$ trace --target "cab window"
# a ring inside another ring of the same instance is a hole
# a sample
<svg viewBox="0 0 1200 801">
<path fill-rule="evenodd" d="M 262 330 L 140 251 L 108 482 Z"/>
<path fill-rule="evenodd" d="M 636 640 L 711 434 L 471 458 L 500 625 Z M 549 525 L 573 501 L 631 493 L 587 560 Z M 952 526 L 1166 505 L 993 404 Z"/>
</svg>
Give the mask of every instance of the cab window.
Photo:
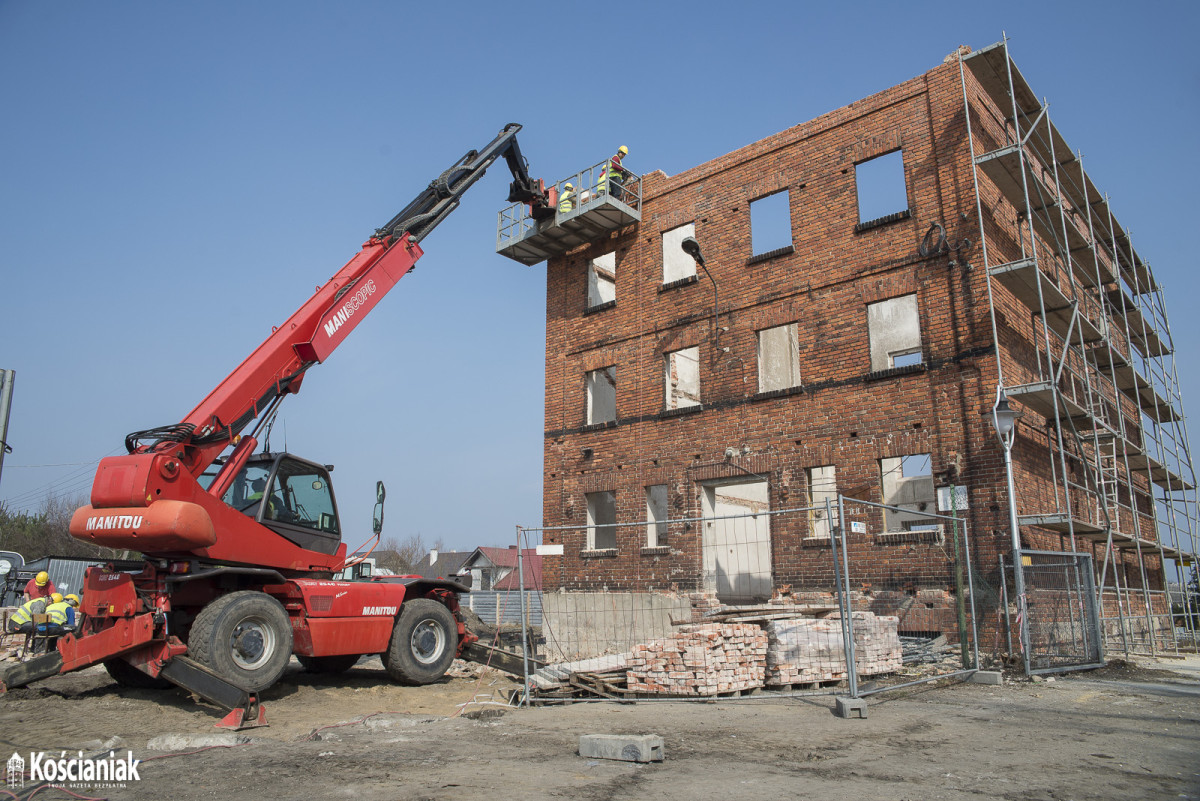
<svg viewBox="0 0 1200 801">
<path fill-rule="evenodd" d="M 284 459 L 280 462 L 262 518 L 306 527 L 334 535 L 340 535 L 328 475 L 324 470 L 301 462 Z"/>
</svg>

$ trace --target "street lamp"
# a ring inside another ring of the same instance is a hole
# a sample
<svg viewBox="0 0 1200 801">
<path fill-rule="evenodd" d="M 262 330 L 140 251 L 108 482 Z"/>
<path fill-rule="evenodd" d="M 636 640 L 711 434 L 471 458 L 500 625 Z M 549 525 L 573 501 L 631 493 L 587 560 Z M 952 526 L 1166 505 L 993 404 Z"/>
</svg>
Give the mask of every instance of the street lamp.
<svg viewBox="0 0 1200 801">
<path fill-rule="evenodd" d="M 1025 671 L 1028 676 L 1030 667 L 1027 637 L 1026 602 L 1019 525 L 1017 512 L 1011 452 L 1015 439 L 1017 423 L 1022 413 L 1011 408 L 1004 388 L 1000 385 L 997 389 L 997 398 L 992 410 L 992 420 L 995 431 L 1004 449 L 1009 511 L 1009 521 L 1011 533 L 1015 585 L 1020 629 L 1018 633 L 1024 655 Z"/>
<path fill-rule="evenodd" d="M 713 318 L 714 342 L 719 341 L 721 330 L 719 326 L 719 293 L 716 283 L 707 267 L 698 242 L 695 238 L 690 236 L 683 239 L 681 243 L 681 249 L 697 263 L 704 271 L 714 286 L 714 313 Z"/>
</svg>

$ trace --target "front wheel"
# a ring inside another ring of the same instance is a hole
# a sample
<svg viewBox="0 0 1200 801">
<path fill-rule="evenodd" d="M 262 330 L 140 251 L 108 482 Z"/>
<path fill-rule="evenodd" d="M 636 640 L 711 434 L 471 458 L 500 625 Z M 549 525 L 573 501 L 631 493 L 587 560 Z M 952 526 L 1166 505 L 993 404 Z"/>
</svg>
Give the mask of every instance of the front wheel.
<svg viewBox="0 0 1200 801">
<path fill-rule="evenodd" d="M 218 598 L 203 609 L 193 622 L 188 642 L 189 655 L 229 682 L 249 692 L 257 692 L 272 686 L 284 672 L 290 659 L 293 641 L 291 625 L 286 611 L 276 599 L 257 591 L 239 591 Z"/>
<path fill-rule="evenodd" d="M 429 684 L 442 678 L 450 666 L 457 651 L 458 629 L 454 616 L 445 605 L 431 599 L 415 599 L 402 604 L 388 650 L 382 655 L 384 665 L 389 675 L 399 683 L 411 685 Z"/>
</svg>

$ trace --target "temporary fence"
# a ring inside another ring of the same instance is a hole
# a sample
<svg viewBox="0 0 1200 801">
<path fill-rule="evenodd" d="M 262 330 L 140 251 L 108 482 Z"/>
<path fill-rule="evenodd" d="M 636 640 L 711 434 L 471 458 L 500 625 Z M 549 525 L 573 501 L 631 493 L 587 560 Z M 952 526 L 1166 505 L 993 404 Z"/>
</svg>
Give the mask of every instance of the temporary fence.
<svg viewBox="0 0 1200 801">
<path fill-rule="evenodd" d="M 539 572 L 547 586 L 530 588 L 540 600 L 541 625 L 531 624 L 526 646 L 531 665 L 525 677 L 528 702 L 550 702 L 594 698 L 649 700 L 734 698 L 765 699 L 824 694 L 857 697 L 973 671 L 979 663 L 976 611 L 977 584 L 965 522 L 955 515 L 875 504 L 831 494 L 817 505 L 772 511 L 752 484 L 703 487 L 700 516 L 616 524 L 606 498 L 589 496 L 586 526 L 518 528 L 518 552 L 536 548 L 543 561 Z"/>
<path fill-rule="evenodd" d="M 1021 550 L 1019 568 L 1023 577 L 1024 597 L 1014 604 L 1017 613 L 1009 619 L 1009 654 L 1021 653 L 1027 675 L 1102 666 L 1103 662 L 1103 643 L 1091 555 L 1077 553 Z M 1014 565 L 1005 564 L 1004 570 L 1010 574 Z"/>
</svg>

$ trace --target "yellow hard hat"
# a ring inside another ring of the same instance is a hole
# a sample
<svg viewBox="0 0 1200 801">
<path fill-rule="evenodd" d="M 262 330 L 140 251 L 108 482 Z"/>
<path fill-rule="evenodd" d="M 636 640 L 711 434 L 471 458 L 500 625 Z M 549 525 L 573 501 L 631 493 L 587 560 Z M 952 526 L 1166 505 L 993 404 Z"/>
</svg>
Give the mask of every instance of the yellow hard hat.
<svg viewBox="0 0 1200 801">
<path fill-rule="evenodd" d="M 623 156 L 628 154 L 628 148 L 623 145 L 618 148 L 618 152 Z"/>
<path fill-rule="evenodd" d="M 36 586 L 45 586 L 49 581 L 49 574 L 45 571 L 41 571 L 36 574 L 35 578 L 35 582 Z"/>
<path fill-rule="evenodd" d="M 64 600 L 62 594 L 57 592 L 53 592 L 50 597 L 53 603 L 60 603 Z"/>
<path fill-rule="evenodd" d="M 79 606 L 80 602 L 80 598 L 74 594 L 69 594 L 65 596 L 65 600 L 69 602 L 74 606 Z"/>
<path fill-rule="evenodd" d="M 572 191 L 574 188 L 572 184 L 568 182 L 564 184 L 564 189 L 568 191 Z"/>
</svg>

